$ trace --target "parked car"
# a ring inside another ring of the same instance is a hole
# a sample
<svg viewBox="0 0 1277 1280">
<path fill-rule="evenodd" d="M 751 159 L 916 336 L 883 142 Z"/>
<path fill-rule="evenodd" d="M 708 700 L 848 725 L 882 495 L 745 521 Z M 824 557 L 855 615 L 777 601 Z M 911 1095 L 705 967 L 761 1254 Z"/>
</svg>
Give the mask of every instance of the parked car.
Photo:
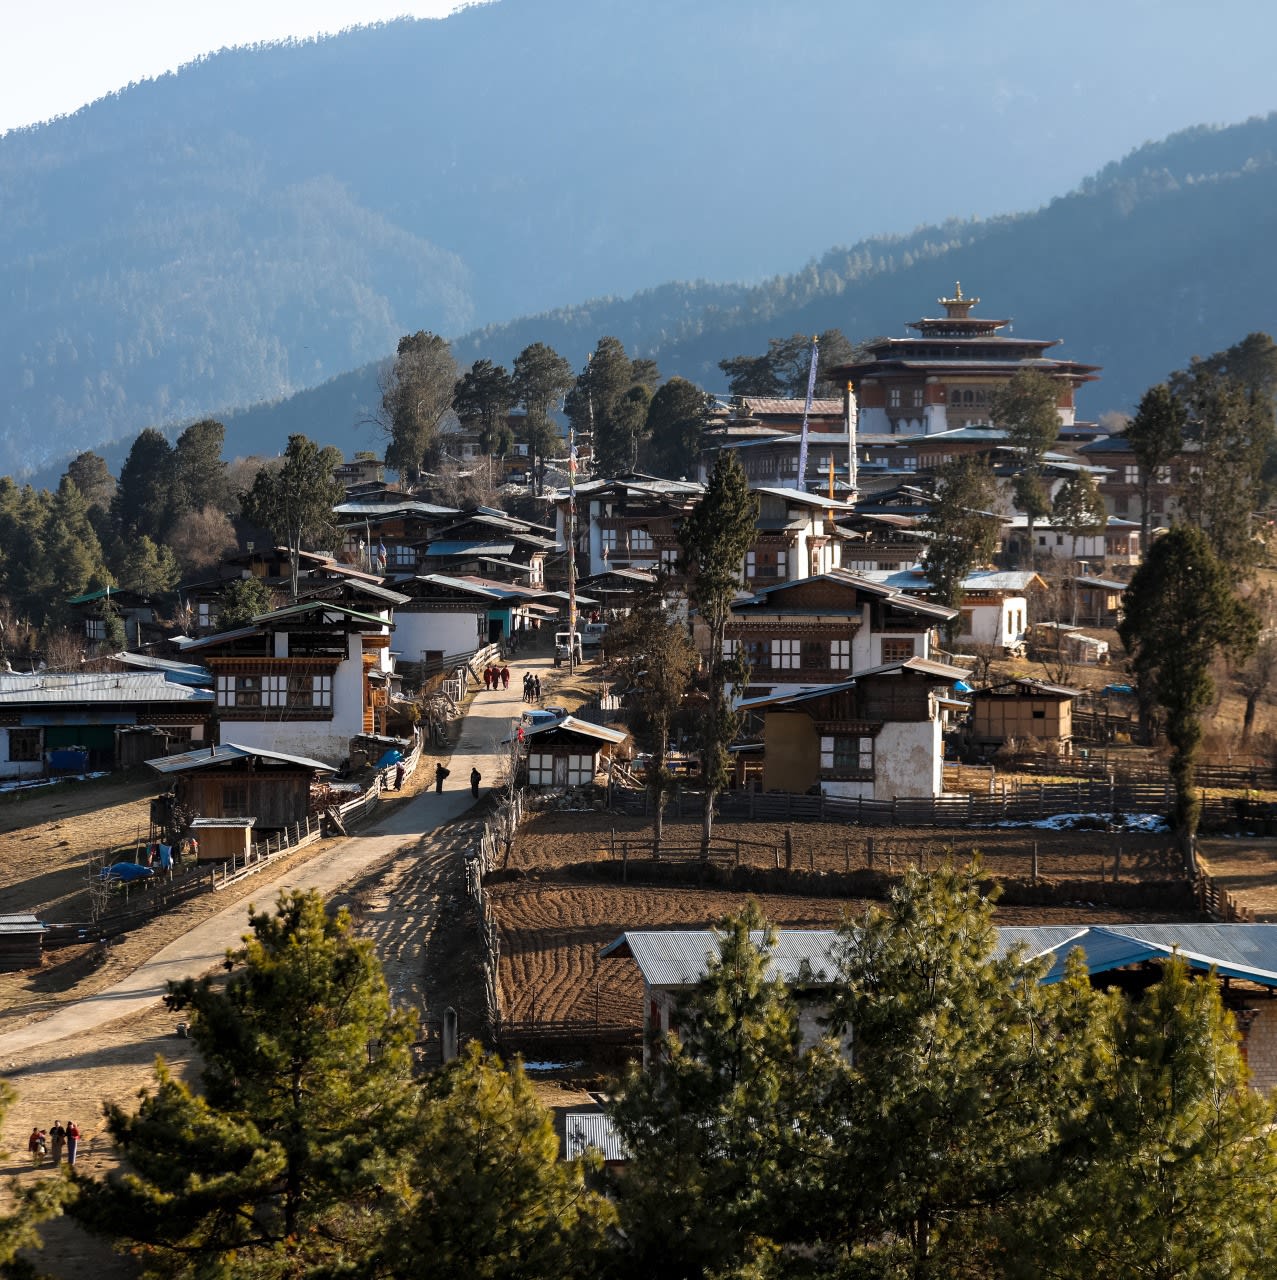
<svg viewBox="0 0 1277 1280">
<path fill-rule="evenodd" d="M 569 648 L 569 633 L 566 629 L 555 633 L 555 666 L 558 667 L 572 660 Z M 582 636 L 579 631 L 574 633 L 574 654 L 576 663 L 583 661 Z"/>
<path fill-rule="evenodd" d="M 522 718 L 524 723 L 531 726 L 538 726 L 556 722 L 564 718 L 568 713 L 565 708 L 557 705 L 524 711 Z"/>
</svg>

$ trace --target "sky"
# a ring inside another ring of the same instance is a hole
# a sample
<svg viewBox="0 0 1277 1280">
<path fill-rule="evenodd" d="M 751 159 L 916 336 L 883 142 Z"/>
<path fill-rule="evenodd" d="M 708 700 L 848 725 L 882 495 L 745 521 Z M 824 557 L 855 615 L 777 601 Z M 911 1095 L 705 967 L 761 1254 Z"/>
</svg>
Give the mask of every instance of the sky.
<svg viewBox="0 0 1277 1280">
<path fill-rule="evenodd" d="M 218 48 L 325 33 L 402 16 L 437 19 L 462 6 L 455 0 L 218 0 L 212 4 L 183 0 L 9 0 L 3 6 L 3 38 L 0 42 L 0 132 L 71 112 L 129 83 L 155 77 Z"/>
</svg>

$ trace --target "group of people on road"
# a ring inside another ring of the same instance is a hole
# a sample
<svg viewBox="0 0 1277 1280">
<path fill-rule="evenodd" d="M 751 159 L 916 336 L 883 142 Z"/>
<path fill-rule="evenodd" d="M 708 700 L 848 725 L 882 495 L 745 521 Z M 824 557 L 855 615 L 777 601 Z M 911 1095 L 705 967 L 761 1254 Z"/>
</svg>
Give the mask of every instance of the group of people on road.
<svg viewBox="0 0 1277 1280">
<path fill-rule="evenodd" d="M 444 788 L 444 783 L 451 771 L 439 761 L 436 765 L 435 778 L 435 787 L 436 793 L 441 793 Z M 477 766 L 471 769 L 470 784 L 473 798 L 477 799 L 479 794 L 479 788 L 482 778 L 481 773 Z"/>
<path fill-rule="evenodd" d="M 491 691 L 501 688 L 508 689 L 510 680 L 509 666 L 504 664 L 499 667 L 494 664 L 490 664 L 484 669 L 483 678 L 485 689 Z"/>
<path fill-rule="evenodd" d="M 68 1121 L 64 1127 L 60 1121 L 55 1120 L 53 1125 L 47 1132 L 35 1126 L 28 1140 L 28 1149 L 31 1156 L 33 1167 L 39 1167 L 51 1151 L 54 1165 L 61 1165 L 64 1148 L 69 1166 L 75 1166 L 80 1138 L 80 1132 L 74 1121 Z"/>
<path fill-rule="evenodd" d="M 539 676 L 531 672 L 526 672 L 523 681 L 524 688 L 523 697 L 524 702 L 540 703 L 542 696 L 541 682 Z"/>
</svg>

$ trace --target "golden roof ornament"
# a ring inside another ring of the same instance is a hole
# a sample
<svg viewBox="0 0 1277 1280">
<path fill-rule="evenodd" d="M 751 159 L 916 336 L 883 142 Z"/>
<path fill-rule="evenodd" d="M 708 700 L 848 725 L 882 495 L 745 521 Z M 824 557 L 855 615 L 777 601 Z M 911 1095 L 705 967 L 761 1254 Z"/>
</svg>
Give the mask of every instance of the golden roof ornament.
<svg viewBox="0 0 1277 1280">
<path fill-rule="evenodd" d="M 964 297 L 960 282 L 955 282 L 955 292 L 952 298 L 941 297 L 938 302 L 946 308 L 946 313 L 949 318 L 962 319 L 967 318 L 971 309 L 981 300 L 977 297 Z"/>
</svg>

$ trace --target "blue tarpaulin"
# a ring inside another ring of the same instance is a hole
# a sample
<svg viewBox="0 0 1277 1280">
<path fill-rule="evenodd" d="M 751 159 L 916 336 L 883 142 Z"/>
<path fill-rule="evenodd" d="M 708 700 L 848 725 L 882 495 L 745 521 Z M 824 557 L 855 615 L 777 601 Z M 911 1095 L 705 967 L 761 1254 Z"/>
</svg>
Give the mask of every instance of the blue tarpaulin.
<svg viewBox="0 0 1277 1280">
<path fill-rule="evenodd" d="M 403 759 L 403 753 L 396 749 L 390 749 L 384 753 L 377 764 L 376 768 L 383 768 L 397 764 Z"/>
<path fill-rule="evenodd" d="M 151 868 L 133 862 L 121 862 L 103 870 L 100 877 L 105 880 L 135 881 L 151 877 L 155 874 Z"/>
<path fill-rule="evenodd" d="M 962 693 L 972 692 L 972 687 L 965 680 L 959 680 L 955 682 L 954 687 L 955 691 Z"/>
</svg>

